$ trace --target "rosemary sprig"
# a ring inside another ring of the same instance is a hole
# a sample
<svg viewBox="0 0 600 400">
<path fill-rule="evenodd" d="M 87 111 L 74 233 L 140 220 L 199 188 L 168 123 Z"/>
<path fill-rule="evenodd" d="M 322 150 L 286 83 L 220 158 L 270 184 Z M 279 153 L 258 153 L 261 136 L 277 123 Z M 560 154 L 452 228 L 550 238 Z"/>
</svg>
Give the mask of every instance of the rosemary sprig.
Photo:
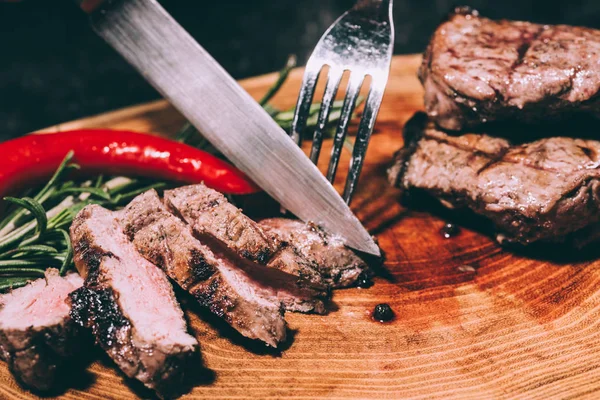
<svg viewBox="0 0 600 400">
<path fill-rule="evenodd" d="M 68 230 L 74 218 L 81 209 L 89 204 L 99 204 L 110 209 L 118 209 L 140 193 L 152 188 L 161 189 L 168 187 L 168 183 L 118 177 L 107 180 L 101 175 L 92 181 L 80 182 L 66 179 L 68 172 L 80 167 L 72 161 L 73 153 L 69 152 L 51 179 L 37 193 L 31 192 L 25 198 L 7 197 L 4 200 L 10 203 L 13 207 L 0 223 L 0 291 L 23 286 L 30 280 L 44 275 L 45 268 L 57 267 L 62 275 L 72 268 L 73 260 L 73 253 Z"/>
<path fill-rule="evenodd" d="M 72 169 L 77 169 L 80 167 L 75 164 L 69 164 L 73 157 L 73 152 L 69 152 L 65 157 L 54 174 L 48 182 L 32 199 L 43 205 L 53 194 L 56 189 L 56 183 L 63 178 L 63 176 Z M 22 222 L 23 218 L 29 215 L 27 208 L 16 208 L 13 212 L 0 222 L 0 237 L 13 230 L 15 226 Z"/>
<path fill-rule="evenodd" d="M 281 87 L 286 81 L 288 77 L 290 72 L 295 68 L 297 64 L 297 60 L 295 55 L 290 55 L 287 60 L 286 64 L 282 70 L 280 70 L 278 78 L 274 84 L 269 88 L 267 92 L 259 102 L 260 105 L 264 107 L 268 105 L 269 101 L 275 96 Z"/>
</svg>

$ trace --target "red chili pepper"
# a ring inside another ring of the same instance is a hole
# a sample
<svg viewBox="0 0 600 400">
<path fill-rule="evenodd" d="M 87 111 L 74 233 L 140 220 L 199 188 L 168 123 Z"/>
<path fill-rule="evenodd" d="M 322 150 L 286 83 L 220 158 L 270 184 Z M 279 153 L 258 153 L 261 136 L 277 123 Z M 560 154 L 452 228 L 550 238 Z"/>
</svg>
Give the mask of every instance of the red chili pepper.
<svg viewBox="0 0 600 400">
<path fill-rule="evenodd" d="M 136 176 L 190 183 L 204 182 L 208 186 L 224 193 L 233 194 L 251 194 L 261 190 L 240 171 L 228 163 L 210 154 L 187 145 L 170 140 L 147 134 L 125 131 L 98 129 L 85 129 L 52 134 L 30 135 L 5 142 L 0 144 L 0 196 L 4 196 L 15 188 L 38 182 L 51 176 L 69 151 L 74 150 L 74 161 L 81 166 L 81 173 L 87 175 L 96 174 Z"/>
</svg>

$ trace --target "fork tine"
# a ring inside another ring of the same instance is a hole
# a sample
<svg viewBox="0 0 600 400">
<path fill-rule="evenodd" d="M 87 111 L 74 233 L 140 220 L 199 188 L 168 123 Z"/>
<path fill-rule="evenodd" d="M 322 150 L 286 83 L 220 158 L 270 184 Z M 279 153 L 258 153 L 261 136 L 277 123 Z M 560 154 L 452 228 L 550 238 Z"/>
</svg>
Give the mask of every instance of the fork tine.
<svg viewBox="0 0 600 400">
<path fill-rule="evenodd" d="M 383 95 L 383 90 L 381 90 L 382 85 L 377 85 L 373 82 L 372 87 L 368 95 L 365 106 L 362 118 L 360 122 L 357 135 L 355 140 L 353 153 L 345 186 L 343 197 L 347 204 L 350 204 L 355 188 L 363 166 L 364 160 L 368 145 L 379 110 Z"/>
<path fill-rule="evenodd" d="M 332 105 L 338 90 L 343 74 L 343 69 L 335 68 L 331 67 L 322 101 L 319 115 L 316 129 L 315 129 L 313 137 L 313 142 L 311 150 L 310 157 L 313 163 L 317 164 L 322 146 L 323 136 L 323 132 L 328 121 Z"/>
<path fill-rule="evenodd" d="M 333 184 L 335 177 L 343 144 L 351 118 L 353 110 L 354 110 L 361 86 L 365 76 L 361 74 L 351 74 L 349 81 L 347 91 L 342 108 L 340 119 L 334 139 L 334 142 L 327 174 L 327 179 Z"/>
<path fill-rule="evenodd" d="M 322 66 L 314 66 L 309 62 L 306 67 L 301 88 L 298 99 L 292 124 L 291 135 L 292 138 L 300 147 L 302 143 L 302 134 L 306 127 L 306 123 L 309 116 L 310 109 L 316 85 Z"/>
</svg>

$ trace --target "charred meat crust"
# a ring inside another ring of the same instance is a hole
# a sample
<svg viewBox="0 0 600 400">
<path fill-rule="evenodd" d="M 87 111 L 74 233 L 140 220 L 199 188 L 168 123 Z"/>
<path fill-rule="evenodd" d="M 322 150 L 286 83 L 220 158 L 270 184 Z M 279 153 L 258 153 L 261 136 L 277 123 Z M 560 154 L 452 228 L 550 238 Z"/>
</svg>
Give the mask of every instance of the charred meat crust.
<svg viewBox="0 0 600 400">
<path fill-rule="evenodd" d="M 537 122 L 583 112 L 596 116 L 600 116 L 600 68 L 597 45 L 600 41 L 600 31 L 585 28 L 560 25 L 540 25 L 526 22 L 501 20 L 494 21 L 481 17 L 476 11 L 458 9 L 443 22 L 433 34 L 425 53 L 418 75 L 425 89 L 425 104 L 429 117 L 441 127 L 448 130 L 461 130 L 491 121 L 519 120 L 525 122 Z"/>
<path fill-rule="evenodd" d="M 194 282 L 199 282 L 208 280 L 216 271 L 215 267 L 210 264 L 202 251 L 193 248 L 189 252 L 189 262 L 190 268 Z"/>
<path fill-rule="evenodd" d="M 436 129 L 430 123 L 424 130 L 423 134 L 410 158 L 403 178 L 397 184 L 404 191 L 417 190 L 426 192 L 440 200 L 444 205 L 460 208 L 464 207 L 491 220 L 498 231 L 498 241 L 509 243 L 558 242 L 571 241 L 580 245 L 584 244 L 583 235 L 600 222 L 600 159 L 596 157 L 600 149 L 600 142 L 562 137 L 543 139 L 520 145 L 513 145 L 506 140 L 481 134 L 467 134 L 452 136 Z M 390 171 L 390 181 L 397 181 L 393 175 L 395 171 L 393 167 Z M 405 160 L 401 158 L 395 162 L 400 163 Z"/>
<path fill-rule="evenodd" d="M 87 328 L 91 328 L 98 344 L 105 350 L 110 350 L 122 336 L 130 336 L 126 333 L 132 328 L 128 319 L 124 317 L 116 303 L 115 297 L 110 289 L 91 289 L 87 287 L 82 287 L 70 294 L 71 308 L 71 318 L 79 325 Z"/>
<path fill-rule="evenodd" d="M 156 370 L 153 374 L 144 384 L 153 389 L 162 396 L 169 397 L 178 395 L 180 391 L 184 389 L 184 380 L 183 369 L 198 367 L 198 358 L 197 354 L 186 352 L 180 352 L 173 354 L 162 353 L 159 349 L 147 349 L 138 347 L 133 340 L 132 328 L 128 319 L 123 315 L 118 306 L 113 292 L 109 289 L 91 289 L 84 286 L 70 295 L 72 306 L 71 316 L 73 320 L 82 326 L 91 329 L 98 345 L 111 356 L 119 366 L 128 365 L 131 370 L 123 369 L 127 376 L 134 377 L 137 373 L 131 372 L 140 369 L 144 369 L 144 363 L 139 360 L 148 357 L 161 358 L 160 363 L 162 367 Z"/>
<path fill-rule="evenodd" d="M 121 337 L 130 337 L 128 332 L 131 328 L 129 321 L 125 318 L 116 302 L 112 289 L 104 287 L 99 280 L 100 264 L 104 258 L 117 258 L 113 253 L 104 251 L 92 245 L 89 238 L 84 235 L 74 244 L 74 254 L 77 259 L 75 263 L 85 265 L 87 274 L 84 286 L 73 292 L 69 295 L 71 303 L 71 318 L 80 325 L 87 328 L 91 328 L 98 344 L 106 351 L 110 351 L 111 347 L 117 345 Z"/>
<path fill-rule="evenodd" d="M 146 341 L 136 334 L 136 328 L 129 318 L 124 314 L 120 305 L 120 297 L 134 295 L 130 293 L 117 293 L 101 270 L 103 264 L 111 259 L 121 262 L 120 258 L 113 253 L 95 244 L 95 238 L 88 233 L 88 223 L 100 223 L 104 221 L 94 221 L 91 208 L 96 206 L 88 206 L 81 211 L 75 219 L 71 228 L 71 238 L 74 250 L 74 261 L 77 267 L 85 276 L 84 286 L 70 294 L 71 318 L 80 325 L 91 329 L 96 341 L 116 363 L 127 376 L 138 379 L 148 387 L 153 389 L 162 397 L 177 396 L 184 387 L 184 380 L 186 369 L 197 365 L 200 361 L 197 345 L 189 345 L 187 338 L 185 343 L 174 340 L 165 345 Z"/>
</svg>

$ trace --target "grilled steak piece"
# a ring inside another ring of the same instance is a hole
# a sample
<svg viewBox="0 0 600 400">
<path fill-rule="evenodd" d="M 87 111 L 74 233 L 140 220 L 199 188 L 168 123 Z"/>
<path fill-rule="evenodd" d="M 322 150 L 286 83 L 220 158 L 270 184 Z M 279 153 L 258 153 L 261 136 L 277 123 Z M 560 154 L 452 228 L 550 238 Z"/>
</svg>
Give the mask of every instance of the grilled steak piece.
<svg viewBox="0 0 600 400">
<path fill-rule="evenodd" d="M 425 105 L 430 118 L 443 128 L 450 130 L 460 130 L 489 121 L 514 120 L 532 122 L 582 111 L 600 117 L 600 31 L 586 28 L 561 25 L 553 26 L 514 21 L 493 21 L 479 16 L 477 12 L 460 7 L 434 33 L 427 49 L 418 75 L 425 89 Z"/>
<path fill-rule="evenodd" d="M 149 191 L 135 199 L 131 202 L 126 211 L 129 216 L 129 220 L 138 222 L 126 224 L 125 228 L 130 234 L 142 228 L 144 218 L 135 218 L 136 214 L 141 215 L 152 214 L 155 221 L 162 223 L 168 223 L 174 230 L 182 231 L 186 239 L 185 246 L 179 246 L 177 250 L 185 254 L 190 252 L 191 245 L 196 243 L 201 245 L 199 250 L 205 259 L 216 259 L 222 266 L 226 266 L 230 272 L 244 275 L 249 285 L 254 286 L 256 292 L 278 304 L 282 302 L 288 311 L 311 312 L 322 314 L 326 311 L 322 298 L 326 288 L 315 284 L 311 287 L 299 285 L 297 277 L 280 271 L 274 271 L 264 266 L 241 257 L 235 251 L 227 251 L 228 247 L 217 238 L 205 232 L 196 234 L 201 240 L 195 239 L 191 228 L 180 219 L 176 218 L 166 208 L 155 191 Z M 149 249 L 150 245 L 144 243 L 143 246 Z M 151 218 L 145 225 L 153 223 Z M 165 230 L 157 224 L 155 228 Z M 175 250 L 171 249 L 172 258 Z M 155 233 L 154 237 L 158 238 Z"/>
<path fill-rule="evenodd" d="M 224 195 L 201 184 L 185 186 L 164 192 L 165 203 L 169 209 L 191 225 L 194 231 L 200 234 L 208 234 L 218 239 L 247 259 L 264 264 L 270 259 L 277 250 L 277 245 L 256 223 L 242 213 L 242 211 L 227 201 Z"/>
<path fill-rule="evenodd" d="M 137 379 L 163 396 L 174 395 L 179 391 L 187 368 L 196 368 L 200 362 L 197 340 L 188 334 L 185 320 L 167 277 L 160 269 L 142 257 L 126 237 L 113 213 L 97 205 L 92 205 L 84 208 L 75 218 L 71 227 L 71 240 L 73 244 L 75 265 L 85 279 L 84 286 L 70 295 L 72 306 L 71 317 L 82 326 L 91 328 L 97 342 L 128 377 Z"/>
<path fill-rule="evenodd" d="M 0 296 L 0 357 L 7 362 L 11 371 L 22 385 L 38 391 L 46 391 L 52 389 L 61 374 L 61 369 L 68 365 L 71 358 L 82 349 L 81 328 L 70 319 L 70 306 L 66 303 L 69 293 L 81 287 L 83 283 L 83 279 L 73 272 L 62 278 L 56 269 L 48 269 L 45 276 L 7 294 Z"/>
<path fill-rule="evenodd" d="M 367 264 L 351 250 L 345 246 L 340 238 L 328 234 L 316 225 L 295 220 L 279 218 L 260 220 L 259 225 L 268 232 L 275 236 L 281 243 L 281 249 L 268 265 L 296 275 L 304 276 L 316 283 L 324 283 L 333 288 L 340 288 L 353 286 L 361 273 L 370 274 Z"/>
<path fill-rule="evenodd" d="M 600 222 L 600 142 L 562 137 L 548 138 L 520 145 L 512 145 L 507 140 L 482 134 L 468 134 L 453 136 L 436 129 L 426 118 L 424 114 L 418 114 L 406 125 L 404 135 L 405 147 L 397 153 L 395 165 L 389 170 L 389 177 L 392 183 L 405 191 L 418 190 L 427 192 L 437 198 L 447 207 L 465 207 L 491 220 L 498 232 L 497 241 L 527 244 L 538 241 L 553 242 L 571 241 L 578 246 L 595 237 L 587 234 Z"/>
<path fill-rule="evenodd" d="M 332 240 L 328 246 L 323 245 L 329 240 L 325 233 L 313 226 L 314 231 L 305 228 L 302 224 L 291 221 L 288 225 L 281 222 L 258 224 L 246 216 L 238 209 L 227 201 L 223 195 L 203 185 L 193 185 L 165 191 L 165 203 L 169 209 L 187 222 L 197 235 L 209 235 L 221 241 L 242 257 L 279 269 L 299 277 L 302 284 L 320 287 L 346 287 L 355 282 L 359 273 L 358 269 L 364 270 L 366 266 L 338 240 Z M 349 265 L 341 265 L 348 260 Z M 290 236 L 291 230 L 296 231 Z"/>
<path fill-rule="evenodd" d="M 155 190 L 151 190 L 137 197 L 121 212 L 121 223 L 126 233 L 143 256 L 160 267 L 184 289 L 191 293 L 201 304 L 217 315 L 221 317 L 244 336 L 261 340 L 270 345 L 275 347 L 285 339 L 286 329 L 281 302 L 285 301 L 288 307 L 296 310 L 322 312 L 324 308 L 322 301 L 318 299 L 313 291 L 297 287 L 294 277 L 279 272 L 273 280 L 273 272 L 265 267 L 248 261 L 240 262 L 236 259 L 220 253 L 221 247 L 215 247 L 212 241 L 207 242 L 210 247 L 199 241 L 192 235 L 191 228 L 181 220 L 170 213 L 162 203 Z M 278 284 L 283 276 L 285 286 Z"/>
</svg>

